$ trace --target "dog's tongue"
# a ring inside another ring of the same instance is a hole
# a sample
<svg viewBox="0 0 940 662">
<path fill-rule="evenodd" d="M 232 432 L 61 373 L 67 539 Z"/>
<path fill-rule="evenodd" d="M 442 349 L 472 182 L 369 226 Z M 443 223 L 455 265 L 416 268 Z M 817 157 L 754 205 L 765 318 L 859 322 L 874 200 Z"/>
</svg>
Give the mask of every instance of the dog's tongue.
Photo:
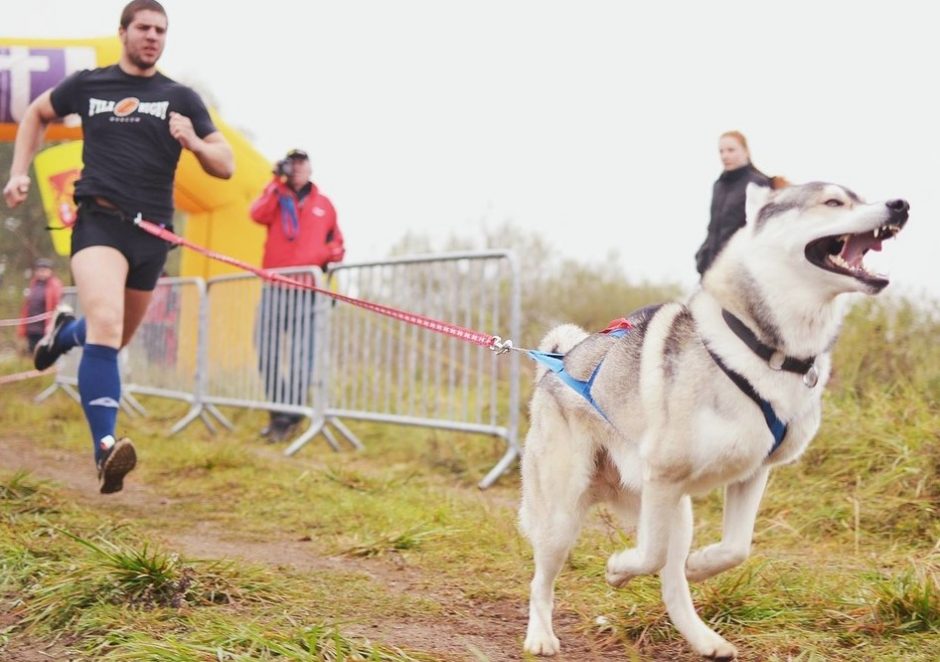
<svg viewBox="0 0 940 662">
<path fill-rule="evenodd" d="M 857 265 L 861 263 L 865 253 L 869 250 L 881 251 L 882 247 L 882 241 L 874 236 L 873 232 L 868 232 L 870 233 L 850 235 L 847 240 L 841 254 L 842 258 L 850 264 Z"/>
</svg>

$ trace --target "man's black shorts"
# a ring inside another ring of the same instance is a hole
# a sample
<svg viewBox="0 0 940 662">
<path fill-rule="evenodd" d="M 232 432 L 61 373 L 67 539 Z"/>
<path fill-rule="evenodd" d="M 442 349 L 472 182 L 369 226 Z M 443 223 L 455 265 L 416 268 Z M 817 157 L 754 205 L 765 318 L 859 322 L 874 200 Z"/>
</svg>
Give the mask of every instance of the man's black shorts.
<svg viewBox="0 0 940 662">
<path fill-rule="evenodd" d="M 131 219 L 127 217 L 119 210 L 105 207 L 89 199 L 83 199 L 78 206 L 77 220 L 72 230 L 71 251 L 72 256 L 82 249 L 93 246 L 108 246 L 116 249 L 127 259 L 129 266 L 125 287 L 130 289 L 152 291 L 155 287 L 164 267 L 169 247 L 167 242 L 151 235 L 134 225 Z"/>
</svg>

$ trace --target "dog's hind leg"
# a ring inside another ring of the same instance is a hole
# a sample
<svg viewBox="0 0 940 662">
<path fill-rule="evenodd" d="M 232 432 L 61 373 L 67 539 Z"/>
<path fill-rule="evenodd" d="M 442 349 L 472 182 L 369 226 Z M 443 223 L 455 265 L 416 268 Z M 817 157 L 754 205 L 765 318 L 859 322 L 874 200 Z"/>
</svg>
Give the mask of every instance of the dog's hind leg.
<svg viewBox="0 0 940 662">
<path fill-rule="evenodd" d="M 693 534 L 691 498 L 685 495 L 681 500 L 671 526 L 666 564 L 660 572 L 663 599 L 672 622 L 697 653 L 707 657 L 728 660 L 735 658 L 737 653 L 735 647 L 707 626 L 700 618 L 694 608 L 685 574 L 685 565 L 691 544 Z"/>
<path fill-rule="evenodd" d="M 554 583 L 573 545 L 579 529 L 580 522 L 573 519 L 560 517 L 555 519 L 547 526 L 532 535 L 535 571 L 530 587 L 529 617 L 524 645 L 524 651 L 539 655 L 553 655 L 560 651 L 560 643 L 553 631 L 552 620 Z"/>
<path fill-rule="evenodd" d="M 704 547 L 690 555 L 686 564 L 686 577 L 691 581 L 700 581 L 742 563 L 749 555 L 752 541 L 754 525 L 761 498 L 764 491 L 769 473 L 769 469 L 763 466 L 753 476 L 742 482 L 727 485 L 725 489 L 725 499 L 723 517 L 723 533 L 721 542 Z"/>
<path fill-rule="evenodd" d="M 549 434 L 547 439 L 539 438 L 540 422 L 536 419 L 527 438 L 523 463 L 523 493 L 520 515 L 522 528 L 532 544 L 535 570 L 530 586 L 529 618 L 524 645 L 525 652 L 542 655 L 553 655 L 560 650 L 560 642 L 553 632 L 552 621 L 554 582 L 577 538 L 588 503 L 585 495 L 590 482 L 591 456 L 589 452 L 557 452 L 576 445 L 589 448 L 587 439 L 569 437 L 570 431 L 566 425 L 559 425 L 560 431 Z"/>
</svg>

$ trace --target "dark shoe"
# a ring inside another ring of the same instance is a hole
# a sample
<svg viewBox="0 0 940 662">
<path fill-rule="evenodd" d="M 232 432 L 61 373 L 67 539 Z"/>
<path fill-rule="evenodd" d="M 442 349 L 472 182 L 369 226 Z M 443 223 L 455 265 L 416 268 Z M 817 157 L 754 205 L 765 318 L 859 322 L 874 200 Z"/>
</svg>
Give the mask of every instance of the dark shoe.
<svg viewBox="0 0 940 662">
<path fill-rule="evenodd" d="M 72 310 L 68 305 L 60 305 L 57 309 L 50 330 L 36 345 L 33 355 L 34 365 L 37 370 L 43 371 L 51 367 L 64 352 L 56 346 L 55 340 L 64 325 L 76 319 Z"/>
<path fill-rule="evenodd" d="M 279 442 L 288 439 L 296 426 L 295 416 L 291 415 L 281 415 L 272 422 L 272 429 L 268 439 L 269 443 Z"/>
<path fill-rule="evenodd" d="M 123 487 L 123 480 L 127 473 L 135 468 L 137 459 L 135 449 L 129 438 L 122 438 L 114 444 L 103 459 L 99 462 L 98 473 L 100 484 L 100 493 L 109 494 L 121 491 Z"/>
<path fill-rule="evenodd" d="M 269 416 L 269 422 L 259 433 L 261 437 L 268 438 L 275 434 L 278 430 L 284 426 L 285 420 L 283 414 L 275 413 L 271 412 Z"/>
</svg>

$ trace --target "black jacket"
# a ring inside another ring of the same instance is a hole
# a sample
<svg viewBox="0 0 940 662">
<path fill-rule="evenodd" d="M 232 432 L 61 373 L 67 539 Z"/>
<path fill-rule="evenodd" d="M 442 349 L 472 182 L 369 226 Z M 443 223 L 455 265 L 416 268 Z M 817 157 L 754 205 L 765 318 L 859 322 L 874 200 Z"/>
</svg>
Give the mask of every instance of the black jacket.
<svg viewBox="0 0 940 662">
<path fill-rule="evenodd" d="M 705 240 L 695 255 L 697 271 L 703 275 L 734 232 L 745 225 L 746 186 L 750 182 L 767 187 L 771 185 L 770 179 L 750 164 L 749 164 L 735 170 L 723 172 L 715 182 L 713 188 L 710 219 Z"/>
</svg>

